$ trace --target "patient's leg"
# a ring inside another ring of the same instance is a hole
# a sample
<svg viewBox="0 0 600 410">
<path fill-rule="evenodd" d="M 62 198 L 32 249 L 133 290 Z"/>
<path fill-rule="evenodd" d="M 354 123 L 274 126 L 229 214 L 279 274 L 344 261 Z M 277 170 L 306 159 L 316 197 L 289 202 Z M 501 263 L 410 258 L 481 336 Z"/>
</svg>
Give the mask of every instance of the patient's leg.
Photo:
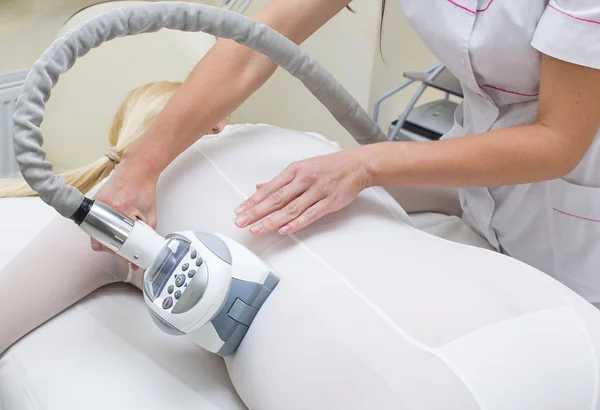
<svg viewBox="0 0 600 410">
<path fill-rule="evenodd" d="M 0 311 L 0 354 L 20 338 L 46 321 L 100 287 L 118 281 L 126 280 L 128 272 L 127 264 L 107 253 L 92 252 L 88 236 L 73 223 L 63 218 L 56 218 L 35 237 L 7 266 L 0 270 L 0 300 L 2 304 Z"/>
</svg>

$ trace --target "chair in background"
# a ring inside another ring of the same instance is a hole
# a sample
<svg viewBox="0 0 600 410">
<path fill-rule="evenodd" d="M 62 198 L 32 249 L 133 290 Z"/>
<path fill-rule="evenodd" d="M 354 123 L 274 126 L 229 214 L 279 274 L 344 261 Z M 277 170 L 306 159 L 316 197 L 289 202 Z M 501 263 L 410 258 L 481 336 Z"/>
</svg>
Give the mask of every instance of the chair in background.
<svg viewBox="0 0 600 410">
<path fill-rule="evenodd" d="M 396 120 L 391 123 L 388 130 L 388 139 L 394 141 L 426 141 L 439 140 L 452 126 L 454 122 L 454 114 L 459 104 L 451 100 L 450 96 L 464 98 L 460 82 L 443 64 L 437 64 L 422 72 L 407 72 L 403 74 L 407 80 L 384 94 L 375 101 L 373 117 L 378 122 L 381 103 L 414 83 L 422 83 L 419 87 L 403 111 Z M 429 86 L 445 93 L 445 98 L 417 106 L 418 101 Z"/>
</svg>

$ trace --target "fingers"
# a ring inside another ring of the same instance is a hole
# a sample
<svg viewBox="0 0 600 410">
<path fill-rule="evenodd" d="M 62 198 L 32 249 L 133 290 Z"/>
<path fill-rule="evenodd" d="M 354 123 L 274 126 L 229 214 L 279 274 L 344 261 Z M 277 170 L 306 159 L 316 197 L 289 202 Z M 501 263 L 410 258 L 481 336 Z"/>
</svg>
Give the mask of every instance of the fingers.
<svg viewBox="0 0 600 410">
<path fill-rule="evenodd" d="M 305 188 L 294 181 L 291 183 L 274 192 L 263 200 L 235 218 L 235 222 L 238 227 L 244 227 L 254 223 L 279 210 L 290 205 L 294 200 L 305 192 Z M 256 229 L 263 230 L 259 228 L 253 228 Z M 309 206 L 310 204 L 305 205 Z"/>
<path fill-rule="evenodd" d="M 94 251 L 99 252 L 107 252 L 114 255 L 118 257 L 124 261 L 131 267 L 132 271 L 136 271 L 140 268 L 139 267 L 133 263 L 127 260 L 113 251 L 104 246 L 96 240 L 90 237 L 91 241 L 91 246 Z"/>
<path fill-rule="evenodd" d="M 278 230 L 280 234 L 292 233 L 302 229 L 328 213 L 336 211 L 352 202 L 364 187 L 361 176 L 361 162 L 352 156 L 341 157 L 332 155 L 307 159 L 292 164 L 272 181 L 256 184 L 256 192 L 235 210 L 235 224 L 239 227 L 250 227 L 251 233 L 258 235 Z"/>
<path fill-rule="evenodd" d="M 99 242 L 96 240 L 90 237 L 91 247 L 94 251 L 101 252 L 107 252 L 113 254 L 115 254 L 115 252 L 108 248 L 104 246 Z"/>
<path fill-rule="evenodd" d="M 91 248 L 95 251 L 103 251 L 104 249 L 104 247 L 96 240 L 92 238 L 90 238 L 91 244 Z"/>
<path fill-rule="evenodd" d="M 140 220 L 153 229 L 156 229 L 157 222 L 156 211 L 154 208 L 145 215 L 138 211 L 134 211 L 130 214 L 132 218 Z M 93 251 L 98 252 L 108 252 L 116 255 L 114 252 L 103 245 L 94 238 L 90 238 L 90 243 Z"/>
<path fill-rule="evenodd" d="M 152 208 L 145 214 L 137 210 L 132 211 L 131 214 L 134 219 L 138 219 L 140 220 L 153 229 L 155 229 L 157 224 L 157 216 L 155 208 Z"/>
<path fill-rule="evenodd" d="M 329 213 L 329 209 L 331 203 L 329 199 L 325 198 L 317 202 L 313 205 L 309 207 L 299 216 L 279 228 L 279 234 L 284 235 L 291 234 L 299 231 L 309 225 L 313 223 L 320 218 Z"/>
<path fill-rule="evenodd" d="M 289 202 L 278 211 L 268 216 L 264 219 L 251 226 L 250 230 L 254 235 L 263 234 L 278 230 L 281 232 L 280 228 L 290 223 L 294 220 L 300 217 L 303 213 L 308 211 L 313 205 L 323 199 L 323 194 L 316 189 L 309 189 L 297 198 Z"/>
<path fill-rule="evenodd" d="M 292 182 L 295 176 L 295 173 L 292 166 L 290 166 L 276 177 L 276 178 L 264 184 L 257 185 L 257 190 L 254 194 L 235 209 L 235 214 L 238 216 L 265 200 L 282 188 Z"/>
</svg>

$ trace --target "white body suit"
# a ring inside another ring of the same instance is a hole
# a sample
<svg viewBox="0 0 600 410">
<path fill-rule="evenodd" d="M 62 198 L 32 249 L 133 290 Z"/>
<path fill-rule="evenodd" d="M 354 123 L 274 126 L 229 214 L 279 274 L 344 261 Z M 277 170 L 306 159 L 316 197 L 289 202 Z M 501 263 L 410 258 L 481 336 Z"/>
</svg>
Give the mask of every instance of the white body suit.
<svg viewBox="0 0 600 410">
<path fill-rule="evenodd" d="M 271 266 L 280 278 L 280 283 L 262 307 L 236 353 L 225 361 L 238 394 L 250 410 L 389 410 L 493 410 L 520 409 L 534 410 L 591 409 L 598 405 L 600 329 L 600 312 L 562 284 L 533 268 L 497 252 L 446 241 L 415 229 L 401 207 L 382 188 L 368 189 L 344 210 L 327 216 L 292 237 L 273 233 L 257 238 L 233 225 L 234 207 L 255 190 L 255 184 L 270 180 L 292 161 L 338 151 L 336 146 L 316 136 L 262 125 L 228 126 L 222 135 L 203 138 L 177 158 L 160 177 L 157 194 L 159 234 L 191 230 L 222 233 L 249 248 Z M 0 297 L 11 309 L 0 309 L 0 351 L 30 330 L 104 284 L 126 279 L 127 269 L 110 255 L 91 252 L 88 237 L 69 221 L 59 218 L 50 225 L 20 254 L 0 272 Z M 197 362 L 193 378 L 203 377 L 214 365 L 213 359 L 199 348 L 185 354 Z M 205 383 L 210 398 L 223 388 Z M 214 408 L 238 408 L 225 405 L 221 395 Z M 29 289 L 17 297 L 13 289 Z M 46 355 L 52 355 L 53 345 L 48 343 Z M 134 273 L 133 282 L 139 285 L 139 275 Z"/>
</svg>

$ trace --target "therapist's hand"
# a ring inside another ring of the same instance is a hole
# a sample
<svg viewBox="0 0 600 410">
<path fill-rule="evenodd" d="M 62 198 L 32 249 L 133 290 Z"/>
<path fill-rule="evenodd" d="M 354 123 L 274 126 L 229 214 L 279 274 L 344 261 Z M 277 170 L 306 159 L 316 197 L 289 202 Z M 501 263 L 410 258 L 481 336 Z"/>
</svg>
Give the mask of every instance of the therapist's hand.
<svg viewBox="0 0 600 410">
<path fill-rule="evenodd" d="M 136 162 L 136 158 L 130 158 L 124 157 L 122 161 L 110 177 L 97 193 L 94 198 L 114 208 L 130 218 L 141 220 L 150 226 L 154 229 L 157 223 L 156 208 L 156 185 L 159 173 L 150 172 L 146 166 L 142 163 Z M 91 243 L 92 249 L 96 251 L 104 251 L 108 250 L 92 238 Z"/>
<path fill-rule="evenodd" d="M 361 147 L 352 150 L 339 152 L 329 155 L 311 158 L 293 163 L 271 181 L 257 185 L 257 191 L 237 208 L 235 222 L 238 227 L 249 227 L 252 234 L 259 235 L 278 230 L 280 234 L 284 235 L 296 232 L 314 222 L 323 216 L 336 211 L 351 203 L 361 191 L 370 186 L 371 182 L 368 161 Z"/>
</svg>

